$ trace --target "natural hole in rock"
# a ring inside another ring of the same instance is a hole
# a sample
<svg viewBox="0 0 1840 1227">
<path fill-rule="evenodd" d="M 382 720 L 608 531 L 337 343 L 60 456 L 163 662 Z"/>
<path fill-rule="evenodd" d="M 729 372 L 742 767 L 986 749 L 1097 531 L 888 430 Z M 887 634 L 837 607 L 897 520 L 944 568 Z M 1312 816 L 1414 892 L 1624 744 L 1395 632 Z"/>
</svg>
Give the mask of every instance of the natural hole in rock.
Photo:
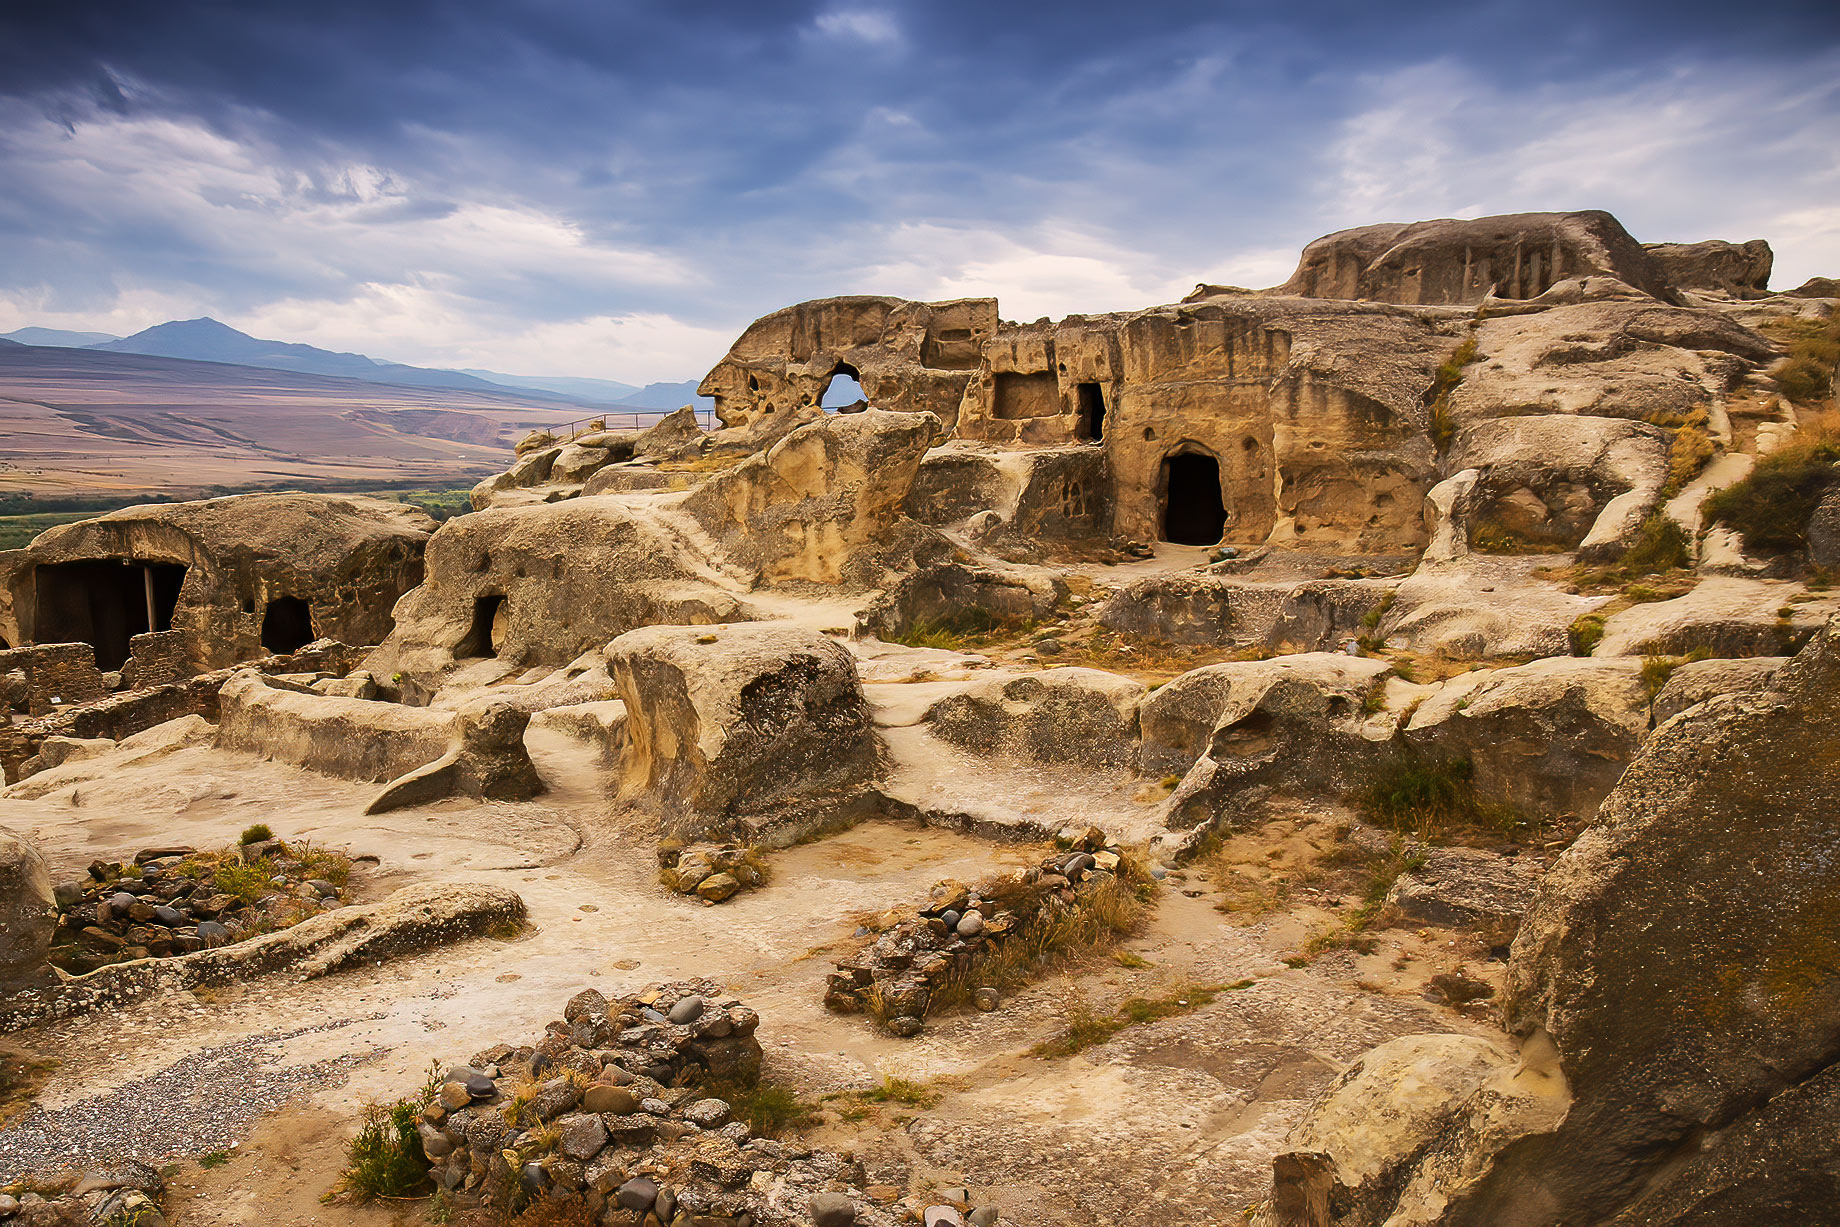
<svg viewBox="0 0 1840 1227">
<path fill-rule="evenodd" d="M 472 618 L 468 633 L 456 650 L 456 656 L 475 658 L 496 657 L 503 646 L 509 611 L 502 594 L 488 594 L 477 598 L 474 602 Z"/>
<path fill-rule="evenodd" d="M 1098 383 L 1080 383 L 1076 388 L 1078 403 L 1078 420 L 1076 428 L 1076 437 L 1088 441 L 1102 441 L 1104 437 L 1106 407 L 1102 389 Z"/>
<path fill-rule="evenodd" d="M 281 596 L 269 601 L 264 613 L 260 640 L 265 650 L 275 655 L 285 655 L 296 651 L 314 640 L 310 607 L 305 600 L 294 596 Z"/>
<path fill-rule="evenodd" d="M 41 565 L 36 570 L 36 619 L 33 639 L 40 644 L 86 642 L 94 646 L 98 668 L 106 671 L 119 668 L 129 657 L 129 640 L 137 634 L 171 629 L 171 619 L 187 568 L 180 564 L 142 563 L 117 560 L 94 560 Z"/>
<path fill-rule="evenodd" d="M 1221 492 L 1219 463 L 1214 457 L 1193 453 L 1178 453 L 1164 460 L 1165 492 L 1163 514 L 1163 539 L 1178 544 L 1209 545 L 1221 540 L 1227 517 Z"/>
<path fill-rule="evenodd" d="M 867 407 L 866 398 L 859 381 L 859 371 L 847 364 L 840 364 L 830 377 L 820 402 L 820 407 L 828 411 L 846 411 Z"/>
<path fill-rule="evenodd" d="M 253 597 L 243 597 L 241 604 L 241 610 L 246 615 L 255 613 L 255 601 Z"/>
</svg>

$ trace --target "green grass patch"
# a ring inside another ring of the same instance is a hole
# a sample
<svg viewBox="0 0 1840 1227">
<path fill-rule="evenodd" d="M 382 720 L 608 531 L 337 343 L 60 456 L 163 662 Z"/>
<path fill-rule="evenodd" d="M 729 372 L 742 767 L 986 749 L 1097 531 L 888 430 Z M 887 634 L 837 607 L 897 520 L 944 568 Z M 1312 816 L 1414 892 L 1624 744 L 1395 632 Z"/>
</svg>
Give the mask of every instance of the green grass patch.
<svg viewBox="0 0 1840 1227">
<path fill-rule="evenodd" d="M 1713 494 L 1705 504 L 1706 520 L 1724 524 L 1741 534 L 1747 549 L 1761 553 L 1784 553 L 1806 548 L 1806 527 L 1822 497 L 1840 480 L 1840 423 L 1831 416 L 1803 427 L 1800 439 L 1758 460 L 1749 476 Z"/>
<path fill-rule="evenodd" d="M 197 1162 L 201 1168 L 212 1169 L 226 1165 L 230 1160 L 230 1154 L 226 1151 L 220 1150 L 207 1153 L 198 1157 Z"/>
<path fill-rule="evenodd" d="M 359 1132 L 347 1146 L 347 1162 L 339 1186 L 360 1201 L 421 1196 L 430 1189 L 429 1166 L 417 1129 L 419 1107 L 405 1100 L 389 1105 L 370 1105 L 366 1110 Z"/>
<path fill-rule="evenodd" d="M 1581 657 L 1590 657 L 1604 636 L 1606 620 L 1601 614 L 1590 613 L 1579 616 L 1568 628 L 1568 638 L 1571 655 Z"/>
<path fill-rule="evenodd" d="M 1455 437 L 1457 426 L 1449 406 L 1450 396 L 1462 381 L 1466 367 L 1475 360 L 1478 346 L 1477 336 L 1472 332 L 1436 370 L 1427 398 L 1429 430 L 1436 449 L 1440 454 L 1448 450 Z"/>
<path fill-rule="evenodd" d="M 1512 807 L 1484 801 L 1476 795 L 1473 764 L 1468 757 L 1434 760 L 1408 754 L 1379 769 L 1372 784 L 1355 798 L 1359 808 L 1374 824 L 1432 843 L 1479 834 L 1507 838 L 1522 835 L 1531 823 Z"/>
<path fill-rule="evenodd" d="M 814 1123 L 819 1115 L 818 1105 L 805 1099 L 789 1088 L 770 1081 L 760 1081 L 750 1086 L 726 1081 L 708 1081 L 702 1087 L 706 1094 L 729 1103 L 734 1120 L 744 1121 L 757 1136 L 779 1137 Z"/>
<path fill-rule="evenodd" d="M 1312 937 L 1306 944 L 1302 956 L 1294 961 L 1286 959 L 1287 965 L 1300 966 L 1329 949 L 1362 946 L 1367 932 L 1384 908 L 1386 900 L 1398 878 L 1423 866 L 1427 858 L 1423 850 L 1407 850 L 1403 839 L 1395 838 L 1386 857 L 1373 867 L 1358 905 L 1345 914 L 1339 924 Z"/>
<path fill-rule="evenodd" d="M 1110 1014 L 1100 1014 L 1082 999 L 1067 1010 L 1067 1025 L 1062 1034 L 1031 1046 L 1030 1054 L 1043 1059 L 1070 1056 L 1107 1041 L 1127 1028 L 1186 1014 L 1212 1004 L 1221 993 L 1250 987 L 1253 981 L 1243 980 L 1231 985 L 1184 985 L 1156 998 L 1136 997 L 1126 1001 Z"/>
<path fill-rule="evenodd" d="M 276 875 L 276 865 L 267 857 L 259 857 L 247 862 L 227 861 L 216 866 L 214 872 L 215 888 L 221 893 L 233 896 L 245 904 L 253 904 L 273 889 L 272 880 Z"/>
<path fill-rule="evenodd" d="M 917 619 L 904 630 L 883 636 L 886 641 L 906 646 L 962 651 L 1001 636 L 1024 633 L 1034 628 L 1036 623 L 1027 619 L 1005 619 L 986 610 L 974 607 L 932 619 Z"/>
</svg>

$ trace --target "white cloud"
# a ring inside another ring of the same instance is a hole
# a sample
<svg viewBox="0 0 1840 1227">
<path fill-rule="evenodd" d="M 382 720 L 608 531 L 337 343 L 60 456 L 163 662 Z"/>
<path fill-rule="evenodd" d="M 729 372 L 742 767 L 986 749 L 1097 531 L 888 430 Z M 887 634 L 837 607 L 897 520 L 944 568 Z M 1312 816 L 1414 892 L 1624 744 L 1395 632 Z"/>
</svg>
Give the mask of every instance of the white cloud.
<svg viewBox="0 0 1840 1227">
<path fill-rule="evenodd" d="M 1193 279 L 1150 254 L 1128 250 L 1106 236 L 1083 231 L 1067 223 L 1055 222 L 1033 227 L 1021 235 L 935 223 L 899 224 L 881 235 L 877 244 L 886 254 L 866 271 L 867 282 L 883 291 L 928 300 L 997 296 L 1003 316 L 1019 320 L 1133 309 L 1168 301 L 1192 288 Z"/>
<path fill-rule="evenodd" d="M 1557 85 L 1510 93 L 1492 80 L 1439 60 L 1367 80 L 1368 105 L 1343 121 L 1325 153 L 1320 193 L 1324 230 L 1372 222 L 1536 210 L 1607 208 L 1643 241 L 1768 238 L 1778 252 L 1776 286 L 1791 286 L 1816 273 L 1840 268 L 1840 122 L 1835 119 L 1840 54 L 1808 64 L 1799 79 L 1785 79 L 1780 71 L 1685 66 L 1658 78 L 1628 80 L 1594 93 Z"/>
<path fill-rule="evenodd" d="M 889 14 L 873 10 L 835 10 L 818 15 L 813 25 L 819 34 L 835 39 L 854 40 L 875 45 L 889 46 L 901 43 L 902 35 L 899 26 Z"/>
</svg>

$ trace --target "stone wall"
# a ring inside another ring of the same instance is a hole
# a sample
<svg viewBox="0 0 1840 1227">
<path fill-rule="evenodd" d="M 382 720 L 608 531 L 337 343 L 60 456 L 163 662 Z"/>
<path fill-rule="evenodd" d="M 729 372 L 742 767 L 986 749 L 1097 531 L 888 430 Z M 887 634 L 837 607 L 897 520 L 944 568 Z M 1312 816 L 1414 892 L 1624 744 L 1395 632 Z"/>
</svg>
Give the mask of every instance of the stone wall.
<svg viewBox="0 0 1840 1227">
<path fill-rule="evenodd" d="M 28 712 L 34 716 L 44 716 L 58 707 L 91 702 L 103 698 L 107 693 L 91 646 L 82 642 L 31 646 L 0 651 L 0 674 L 22 670 L 28 678 Z"/>
<path fill-rule="evenodd" d="M 136 689 L 166 685 L 180 681 L 192 673 L 191 662 L 197 654 L 186 631 L 169 630 L 138 635 L 129 640 L 130 660 L 122 669 L 124 684 Z"/>
</svg>

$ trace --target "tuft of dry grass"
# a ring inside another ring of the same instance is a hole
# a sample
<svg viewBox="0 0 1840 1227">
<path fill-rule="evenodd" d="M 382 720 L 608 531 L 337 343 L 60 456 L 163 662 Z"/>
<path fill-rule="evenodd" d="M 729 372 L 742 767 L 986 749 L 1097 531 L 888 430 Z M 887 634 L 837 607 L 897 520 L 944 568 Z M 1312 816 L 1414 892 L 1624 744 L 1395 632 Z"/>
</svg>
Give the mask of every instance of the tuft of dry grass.
<svg viewBox="0 0 1840 1227">
<path fill-rule="evenodd" d="M 976 988 L 988 986 L 1007 991 L 1038 977 L 1052 967 L 1107 947 L 1136 931 L 1153 896 L 1148 871 L 1131 857 L 1125 857 L 1118 872 L 1082 885 L 1077 903 L 1071 906 L 1050 898 L 1030 920 L 1003 941 L 986 943 L 978 955 L 947 977 L 929 997 L 927 1015 L 968 1005 Z M 870 999 L 871 1012 L 886 1022 L 884 1010 L 878 994 Z"/>
<path fill-rule="evenodd" d="M 1136 997 L 1129 999 L 1110 1014 L 1099 1014 L 1082 998 L 1066 1010 L 1066 1027 L 1060 1035 L 1033 1045 L 1029 1051 L 1032 1056 L 1046 1059 L 1073 1055 L 1109 1040 L 1127 1028 L 1186 1014 L 1212 1004 L 1222 992 L 1236 991 L 1251 987 L 1254 981 L 1242 980 L 1231 984 L 1181 985 L 1156 998 Z"/>
</svg>

